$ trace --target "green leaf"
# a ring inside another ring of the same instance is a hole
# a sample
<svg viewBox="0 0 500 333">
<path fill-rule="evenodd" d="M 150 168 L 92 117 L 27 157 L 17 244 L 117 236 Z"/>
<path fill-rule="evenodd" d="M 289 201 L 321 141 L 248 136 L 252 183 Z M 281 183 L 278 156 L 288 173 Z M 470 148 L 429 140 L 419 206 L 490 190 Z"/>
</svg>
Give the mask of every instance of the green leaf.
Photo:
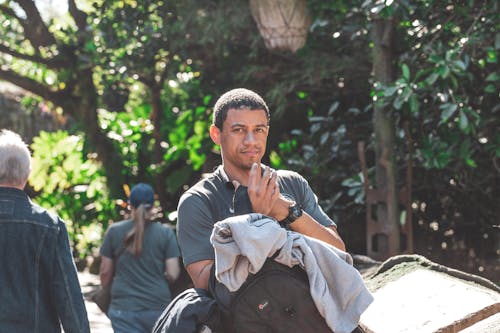
<svg viewBox="0 0 500 333">
<path fill-rule="evenodd" d="M 434 160 L 434 166 L 439 169 L 441 169 L 445 167 L 450 161 L 451 157 L 449 152 L 447 151 L 440 151 Z"/>
<path fill-rule="evenodd" d="M 404 102 L 404 98 L 403 94 L 399 94 L 395 99 L 393 103 L 393 106 L 398 110 L 400 110 L 401 109 Z"/>
<path fill-rule="evenodd" d="M 297 95 L 299 99 L 305 99 L 307 97 L 307 93 L 302 91 L 298 91 L 300 92 L 297 92 Z"/>
<path fill-rule="evenodd" d="M 418 98 L 416 94 L 412 94 L 410 97 L 410 109 L 411 113 L 415 114 L 416 113 L 419 111 L 419 103 Z"/>
<path fill-rule="evenodd" d="M 379 3 L 381 4 L 377 4 L 373 6 L 370 10 L 371 13 L 374 14 L 378 14 L 385 8 L 385 4 L 383 3 Z"/>
<path fill-rule="evenodd" d="M 282 161 L 278 153 L 275 153 L 277 152 L 273 150 L 269 155 L 269 157 L 270 163 L 273 168 L 277 168 L 282 165 Z"/>
<path fill-rule="evenodd" d="M 458 82 L 455 76 L 451 75 L 450 77 L 450 81 L 451 79 L 453 89 L 457 90 L 459 86 Z"/>
<path fill-rule="evenodd" d="M 492 49 L 489 49 L 487 53 L 487 62 L 492 63 L 497 63 L 498 59 L 498 55 L 496 51 Z"/>
<path fill-rule="evenodd" d="M 461 60 L 457 60 L 453 62 L 454 66 L 462 71 L 465 71 L 467 68 L 466 64 L 462 61 Z"/>
<path fill-rule="evenodd" d="M 412 90 L 408 87 L 407 87 L 403 90 L 402 94 L 404 102 L 406 103 L 412 95 Z"/>
<path fill-rule="evenodd" d="M 328 114 L 329 115 L 333 114 L 338 108 L 340 104 L 337 101 L 333 103 L 332 104 L 329 109 Z"/>
<path fill-rule="evenodd" d="M 402 69 L 403 77 L 407 80 L 405 81 L 410 81 L 410 72 L 409 67 L 405 64 L 402 65 Z"/>
<path fill-rule="evenodd" d="M 484 89 L 485 92 L 487 93 L 491 93 L 495 94 L 497 91 L 496 87 L 494 85 L 490 84 L 488 84 Z"/>
<path fill-rule="evenodd" d="M 459 107 L 455 104 L 451 103 L 445 103 L 440 106 L 441 111 L 442 109 L 441 116 L 441 123 L 446 123 L 451 117 L 457 109 Z"/>
<path fill-rule="evenodd" d="M 210 102 L 212 98 L 212 96 L 210 95 L 205 95 L 203 98 L 203 103 L 204 105 L 208 105 Z"/>
<path fill-rule="evenodd" d="M 393 95 L 399 88 L 396 86 L 390 86 L 385 89 L 384 90 L 384 96 L 389 97 Z"/>
<path fill-rule="evenodd" d="M 443 59 L 437 55 L 432 55 L 429 57 L 429 61 L 433 63 L 437 64 L 441 62 L 442 62 Z"/>
<path fill-rule="evenodd" d="M 471 167 L 474 168 L 478 167 L 477 166 L 476 162 L 472 159 L 470 158 L 466 158 L 468 159 L 465 159 L 466 164 Z"/>
<path fill-rule="evenodd" d="M 325 142 L 329 139 L 330 135 L 330 132 L 326 132 L 322 134 L 320 139 L 320 143 L 321 145 L 325 144 Z"/>
<path fill-rule="evenodd" d="M 402 210 L 400 214 L 400 225 L 404 225 L 406 221 L 406 210 Z"/>
<path fill-rule="evenodd" d="M 487 76 L 485 80 L 488 82 L 494 82 L 500 80 L 500 75 L 496 72 L 492 72 L 494 73 L 491 73 Z"/>
<path fill-rule="evenodd" d="M 309 116 L 309 121 L 312 123 L 324 122 L 326 119 L 325 117 L 321 116 L 311 116 L 310 118 Z"/>
<path fill-rule="evenodd" d="M 462 131 L 466 131 L 468 129 L 469 123 L 467 116 L 461 109 L 460 111 L 459 120 L 459 124 L 460 128 Z"/>
<path fill-rule="evenodd" d="M 425 81 L 429 84 L 427 85 L 433 85 L 439 77 L 439 73 L 433 72 L 435 73 L 433 73 L 427 77 Z"/>
<path fill-rule="evenodd" d="M 439 75 L 444 79 L 448 77 L 450 73 L 450 70 L 448 66 L 447 66 L 444 65 L 439 67 Z"/>
<path fill-rule="evenodd" d="M 447 50 L 445 55 L 445 59 L 447 62 L 451 61 L 451 60 L 455 53 L 453 49 L 449 49 L 451 50 Z"/>
</svg>

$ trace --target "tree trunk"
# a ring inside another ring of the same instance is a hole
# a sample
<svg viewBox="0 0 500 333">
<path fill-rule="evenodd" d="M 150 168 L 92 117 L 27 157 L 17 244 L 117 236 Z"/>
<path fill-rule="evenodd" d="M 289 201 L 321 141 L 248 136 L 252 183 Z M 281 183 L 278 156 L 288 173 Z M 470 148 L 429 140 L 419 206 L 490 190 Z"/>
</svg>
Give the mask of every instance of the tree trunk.
<svg viewBox="0 0 500 333">
<path fill-rule="evenodd" d="M 375 136 L 376 171 L 376 188 L 384 194 L 377 204 L 375 223 L 378 224 L 376 233 L 368 234 L 368 255 L 381 260 L 400 253 L 400 226 L 398 220 L 398 204 L 396 186 L 396 164 L 394 156 L 395 136 L 395 122 L 388 109 L 375 101 L 373 120 Z M 389 19 L 378 19 L 373 20 L 373 39 L 374 43 L 373 58 L 373 68 L 375 83 L 388 84 L 393 80 L 392 67 L 392 55 L 393 21 Z"/>
<path fill-rule="evenodd" d="M 161 99 L 161 85 L 151 85 L 151 99 L 152 111 L 150 117 L 153 127 L 154 148 L 153 153 L 153 163 L 156 167 L 153 177 L 155 192 L 157 193 L 160 204 L 165 215 L 169 206 L 169 198 L 166 192 L 166 186 L 165 181 L 167 176 L 164 168 L 163 157 L 164 153 L 161 144 L 162 140 L 161 131 L 161 127 L 163 120 L 163 111 Z"/>
<path fill-rule="evenodd" d="M 87 137 L 88 141 L 97 154 L 97 159 L 102 162 L 108 185 L 110 192 L 111 198 L 124 198 L 123 184 L 125 183 L 125 177 L 122 171 L 124 170 L 123 161 L 116 148 L 99 125 L 97 109 L 98 105 L 96 91 L 92 78 L 92 74 L 91 70 L 84 70 L 78 75 L 79 79 L 77 86 L 71 92 L 70 96 L 64 96 L 51 102 L 62 107 L 65 113 L 72 115 L 80 124 Z"/>
</svg>

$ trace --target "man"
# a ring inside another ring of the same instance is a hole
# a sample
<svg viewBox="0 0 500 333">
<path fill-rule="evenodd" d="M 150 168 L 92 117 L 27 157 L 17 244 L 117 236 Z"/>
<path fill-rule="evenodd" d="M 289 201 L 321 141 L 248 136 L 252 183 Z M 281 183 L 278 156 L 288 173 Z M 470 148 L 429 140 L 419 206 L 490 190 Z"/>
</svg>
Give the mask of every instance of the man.
<svg viewBox="0 0 500 333">
<path fill-rule="evenodd" d="M 210 242 L 210 237 L 214 223 L 231 216 L 252 212 L 259 213 L 272 217 L 294 231 L 323 241 L 345 251 L 345 246 L 336 229 L 335 223 L 326 215 L 318 204 L 317 198 L 304 178 L 295 172 L 283 170 L 276 171 L 262 164 L 261 160 L 265 152 L 269 130 L 270 114 L 267 105 L 259 95 L 252 91 L 240 88 L 232 90 L 221 96 L 214 106 L 213 123 L 210 128 L 210 137 L 220 148 L 223 163 L 215 172 L 192 187 L 180 198 L 178 210 L 178 238 L 185 267 L 191 278 L 195 287 L 207 289 L 210 272 L 215 257 L 213 248 Z"/>
<path fill-rule="evenodd" d="M 70 248 L 66 227 L 61 219 L 32 203 L 23 190 L 31 170 L 31 157 L 27 146 L 17 134 L 3 129 L 0 133 L 0 262 L 2 266 L 0 270 L 0 332 L 32 333 L 61 332 L 61 323 L 66 333 L 80 333 L 90 332 L 87 314 Z"/>
</svg>

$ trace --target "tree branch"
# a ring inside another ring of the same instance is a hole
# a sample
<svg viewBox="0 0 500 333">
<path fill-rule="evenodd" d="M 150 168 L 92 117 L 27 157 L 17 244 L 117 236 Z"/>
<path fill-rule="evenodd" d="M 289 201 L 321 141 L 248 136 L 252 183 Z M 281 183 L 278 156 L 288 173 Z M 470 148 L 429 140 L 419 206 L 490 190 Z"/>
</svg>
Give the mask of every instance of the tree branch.
<svg viewBox="0 0 500 333">
<path fill-rule="evenodd" d="M 61 95 L 65 93 L 62 91 L 52 91 L 49 87 L 38 82 L 34 80 L 21 76 L 15 72 L 10 70 L 5 70 L 0 67 L 0 79 L 7 81 L 39 96 L 56 104 L 60 104 L 56 102 L 61 98 Z"/>
<path fill-rule="evenodd" d="M 35 5 L 35 2 L 31 0 L 16 0 L 25 12 L 26 16 L 25 20 L 19 19 L 19 21 L 24 29 L 26 36 L 34 47 L 37 48 L 56 44 L 56 41 L 54 37 L 49 31 L 47 27 L 43 21 L 39 11 Z"/>
<path fill-rule="evenodd" d="M 78 9 L 74 0 L 68 0 L 68 8 L 71 15 L 75 21 L 76 24 L 78 28 L 82 33 L 86 30 L 87 22 L 87 14 L 84 12 Z"/>
<path fill-rule="evenodd" d="M 12 49 L 0 44 L 0 53 L 8 54 L 16 58 L 24 60 L 33 62 L 44 65 L 52 69 L 57 69 L 64 68 L 70 66 L 70 62 L 62 57 L 58 57 L 47 59 L 37 55 L 30 55 L 22 53 Z"/>
</svg>

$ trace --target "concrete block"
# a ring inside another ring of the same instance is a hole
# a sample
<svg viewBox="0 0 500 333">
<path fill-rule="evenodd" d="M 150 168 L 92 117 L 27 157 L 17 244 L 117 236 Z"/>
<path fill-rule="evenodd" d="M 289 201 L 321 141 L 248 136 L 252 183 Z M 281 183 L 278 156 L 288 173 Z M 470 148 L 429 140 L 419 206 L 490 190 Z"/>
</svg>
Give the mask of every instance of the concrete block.
<svg viewBox="0 0 500 333">
<path fill-rule="evenodd" d="M 375 300 L 361 317 L 361 324 L 367 333 L 437 333 L 458 332 L 500 312 L 500 292 L 451 276 L 447 274 L 426 269 L 417 269 L 404 275 L 393 281 L 389 282 L 373 293 Z M 480 331 L 469 331 L 475 333 Z"/>
</svg>

